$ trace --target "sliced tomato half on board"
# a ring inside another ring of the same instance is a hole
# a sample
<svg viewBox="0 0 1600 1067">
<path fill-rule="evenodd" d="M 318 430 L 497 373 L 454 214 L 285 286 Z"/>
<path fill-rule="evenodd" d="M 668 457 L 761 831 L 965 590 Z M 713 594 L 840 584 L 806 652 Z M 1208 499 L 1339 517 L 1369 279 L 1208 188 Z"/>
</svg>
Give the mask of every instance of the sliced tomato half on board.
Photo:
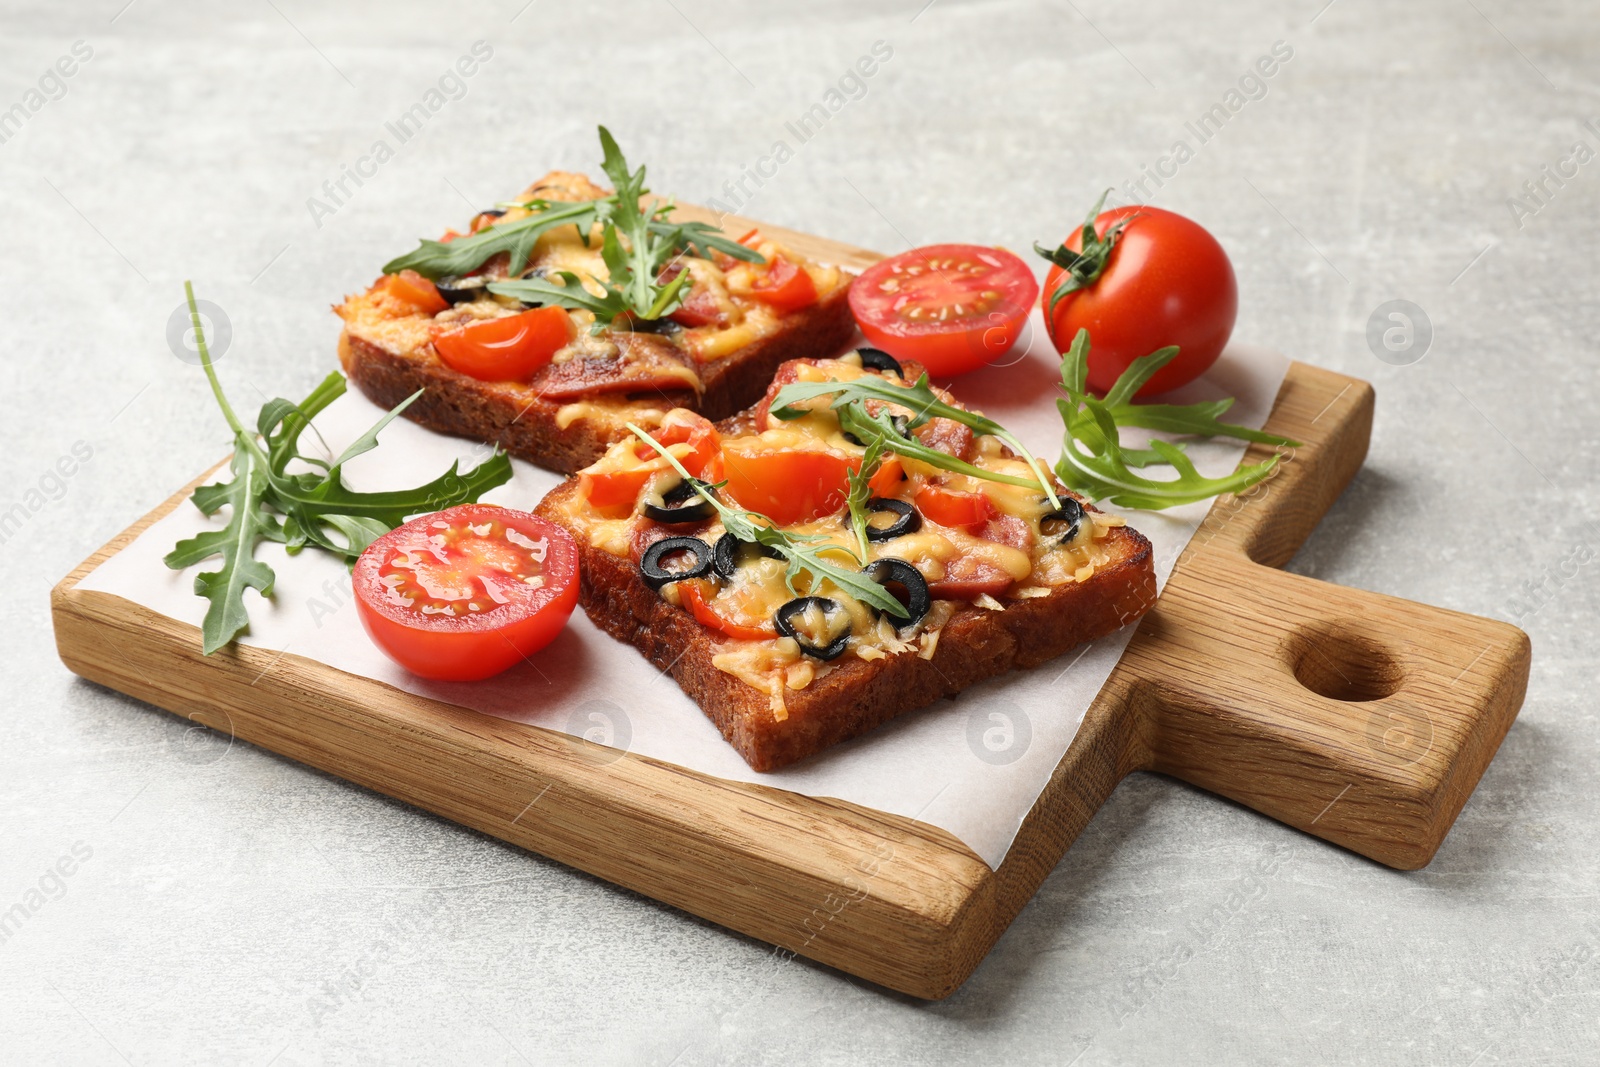
<svg viewBox="0 0 1600 1067">
<path fill-rule="evenodd" d="M 883 260 L 866 269 L 851 286 L 849 302 L 858 325 L 871 344 L 902 360 L 918 360 L 936 377 L 947 377 L 978 369 L 1004 354 L 1017 342 L 1040 289 L 1027 263 L 1004 249 L 972 245 L 944 244 L 921 247 Z"/>
<path fill-rule="evenodd" d="M 578 600 L 578 549 L 568 532 L 539 516 L 491 505 L 468 504 L 414 519 L 374 541 L 359 557 L 352 576 L 358 615 L 375 644 L 405 669 L 424 678 L 459 681 L 476 680 L 496 675 L 548 645 L 565 626 Z"/>
</svg>

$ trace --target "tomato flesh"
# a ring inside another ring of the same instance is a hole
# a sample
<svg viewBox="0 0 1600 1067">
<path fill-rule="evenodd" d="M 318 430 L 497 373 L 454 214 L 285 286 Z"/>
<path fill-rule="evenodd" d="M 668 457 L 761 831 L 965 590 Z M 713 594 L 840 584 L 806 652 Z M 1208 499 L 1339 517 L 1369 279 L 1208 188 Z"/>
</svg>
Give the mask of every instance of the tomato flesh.
<svg viewBox="0 0 1600 1067">
<path fill-rule="evenodd" d="M 461 681 L 483 679 L 499 673 L 548 645 L 564 627 L 578 600 L 578 551 L 569 533 L 539 516 L 490 505 L 467 504 L 415 519 L 376 539 L 359 557 L 352 576 L 359 618 L 376 645 L 404 668 L 424 678 Z"/>
<path fill-rule="evenodd" d="M 726 493 L 742 507 L 766 516 L 779 526 L 793 525 L 836 512 L 845 504 L 848 490 L 848 475 L 859 468 L 860 458 L 826 450 L 768 450 L 757 447 L 750 449 L 724 447 L 723 453 Z"/>
<path fill-rule="evenodd" d="M 934 376 L 946 377 L 978 369 L 1004 354 L 1017 342 L 1039 291 L 1031 270 L 1020 258 L 1002 249 L 970 245 L 946 244 L 921 247 L 881 261 L 866 269 L 851 287 L 849 301 L 858 324 L 869 342 L 899 359 L 921 361 Z"/>
<path fill-rule="evenodd" d="M 441 330 L 434 335 L 433 344 L 441 359 L 455 371 L 486 381 L 524 381 L 550 362 L 555 352 L 567 344 L 570 321 L 566 311 L 558 307 L 540 307 L 502 318 L 480 320 L 460 328 Z"/>
<path fill-rule="evenodd" d="M 696 620 L 706 627 L 738 640 L 771 640 L 778 636 L 775 626 L 769 623 L 761 625 L 751 625 L 730 619 L 720 614 L 710 605 L 705 581 L 696 579 L 679 582 L 680 597 Z"/>
<path fill-rule="evenodd" d="M 818 293 L 809 273 L 784 257 L 773 257 L 765 271 L 758 274 L 751 285 L 749 296 L 766 304 L 781 314 L 795 311 L 814 305 L 818 299 Z"/>
<path fill-rule="evenodd" d="M 634 504 L 647 484 L 659 474 L 671 469 L 671 465 L 645 441 L 635 441 L 630 447 L 639 464 L 618 470 L 597 472 L 585 471 L 579 474 L 579 490 L 592 506 L 603 509 Z M 662 425 L 652 436 L 665 447 L 687 443 L 690 449 L 678 460 L 690 474 L 698 476 L 708 474 L 720 452 L 720 435 L 713 424 L 699 415 L 682 409 L 669 413 Z"/>
<path fill-rule="evenodd" d="M 883 456 L 876 471 L 868 481 L 869 488 L 873 496 L 886 497 L 895 495 L 904 479 L 903 467 L 899 457 L 891 454 Z"/>
<path fill-rule="evenodd" d="M 447 309 L 450 305 L 439 293 L 435 284 L 415 271 L 408 269 L 397 273 L 385 275 L 379 282 L 380 287 L 391 297 L 412 307 L 415 312 L 432 315 Z"/>
<path fill-rule="evenodd" d="M 1101 235 L 1120 220 L 1129 219 L 1107 257 L 1105 269 L 1093 283 L 1063 297 L 1050 312 L 1049 301 L 1066 272 L 1054 266 L 1045 278 L 1044 299 L 1051 336 L 1059 352 L 1067 350 L 1080 328 L 1089 330 L 1088 386 L 1097 392 L 1106 393 L 1132 361 L 1168 345 L 1178 345 L 1181 352 L 1138 391 L 1139 398 L 1166 392 L 1199 377 L 1216 361 L 1231 335 L 1238 308 L 1237 282 L 1230 260 L 1216 238 L 1193 220 L 1159 208 L 1128 206 L 1099 214 L 1094 226 Z M 1081 252 L 1081 230 L 1075 230 L 1065 242 L 1070 251 Z"/>
<path fill-rule="evenodd" d="M 915 504 L 925 517 L 943 526 L 961 529 L 976 536 L 983 532 L 994 512 L 993 505 L 984 493 L 953 490 L 939 485 L 929 485 L 921 488 L 915 495 Z"/>
</svg>

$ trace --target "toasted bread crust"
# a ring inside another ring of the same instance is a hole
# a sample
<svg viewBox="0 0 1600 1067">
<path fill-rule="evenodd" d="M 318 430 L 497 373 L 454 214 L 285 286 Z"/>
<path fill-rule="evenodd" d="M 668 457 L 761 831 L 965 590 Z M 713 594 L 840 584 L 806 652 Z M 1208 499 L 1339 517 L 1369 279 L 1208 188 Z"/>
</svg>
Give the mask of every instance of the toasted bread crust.
<svg viewBox="0 0 1600 1067">
<path fill-rule="evenodd" d="M 758 401 L 780 364 L 791 359 L 834 355 L 848 345 L 855 331 L 846 284 L 814 306 L 784 317 L 782 328 L 730 356 L 700 368 L 704 389 L 698 397 L 690 390 L 634 395 L 604 402 L 600 411 L 579 416 L 562 429 L 555 420 L 563 403 L 541 397 L 535 390 L 521 383 L 480 381 L 451 369 L 428 347 L 408 351 L 394 352 L 345 330 L 339 341 L 340 360 L 348 377 L 375 403 L 390 408 L 423 387 L 426 391 L 406 412 L 407 417 L 435 431 L 498 444 L 511 455 L 561 473 L 570 473 L 590 464 L 626 432 L 624 423 L 642 413 L 686 406 L 716 421 Z"/>
<path fill-rule="evenodd" d="M 1115 562 L 1100 567 L 1088 581 L 1060 586 L 1046 596 L 1008 601 L 1002 612 L 964 605 L 942 629 L 931 660 L 908 652 L 869 662 L 849 657 L 804 689 L 785 693 L 786 719 L 775 716 L 767 694 L 713 665 L 713 657 L 735 643 L 703 627 L 687 612 L 667 602 L 644 584 L 632 562 L 591 546 L 580 535 L 580 601 L 596 626 L 637 649 L 695 700 L 754 771 L 765 772 L 786 766 L 871 730 L 889 720 L 1012 669 L 1036 667 L 1078 645 L 1110 633 L 1141 616 L 1155 602 L 1156 588 L 1152 549 L 1147 539 L 1130 527 L 1108 530 L 1107 541 L 1115 547 Z M 557 524 L 564 522 L 563 506 L 578 490 L 576 479 L 555 488 L 535 510 Z"/>
</svg>

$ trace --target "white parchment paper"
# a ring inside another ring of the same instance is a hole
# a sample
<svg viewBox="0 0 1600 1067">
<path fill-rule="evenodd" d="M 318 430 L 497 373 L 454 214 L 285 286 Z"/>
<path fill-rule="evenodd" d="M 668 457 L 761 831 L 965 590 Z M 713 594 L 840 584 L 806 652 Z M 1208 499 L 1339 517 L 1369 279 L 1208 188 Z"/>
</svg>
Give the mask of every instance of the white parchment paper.
<svg viewBox="0 0 1600 1067">
<path fill-rule="evenodd" d="M 341 563 L 312 549 L 290 558 L 278 544 L 261 544 L 256 553 L 277 572 L 271 600 L 245 593 L 252 625 L 243 642 L 319 661 L 340 670 L 483 713 L 559 730 L 712 775 L 843 800 L 917 819 L 949 830 L 994 868 L 1003 860 L 1022 822 L 1070 744 L 1087 710 L 1131 638 L 1132 626 L 1032 671 L 1009 673 L 794 766 L 766 775 L 751 771 L 694 703 L 631 648 L 599 632 L 579 609 L 563 635 L 530 661 L 490 681 L 436 684 L 396 668 L 367 638 L 351 605 L 349 573 Z M 954 383 L 958 397 L 1014 431 L 1048 466 L 1060 450 L 1061 423 L 1054 405 L 1059 364 L 1035 311 L 1030 348 Z M 161 559 L 177 541 L 219 524 L 184 504 L 84 579 L 79 588 L 114 594 L 198 627 L 207 604 L 192 593 L 195 572 L 214 567 L 214 561 L 180 573 L 167 570 Z M 396 489 L 431 478 L 460 456 L 466 465 L 483 454 L 481 445 L 435 434 L 398 419 L 385 430 L 380 448 L 354 461 L 345 472 L 348 484 L 359 490 Z M 1170 398 L 1182 402 L 1236 396 L 1230 420 L 1258 428 L 1268 415 L 1289 362 L 1275 353 L 1234 344 L 1205 377 Z M 1160 513 L 1126 513 L 1153 544 L 1161 584 L 1209 506 L 1207 502 Z M 317 427 L 335 454 L 382 414 L 353 390 L 317 419 Z M 514 480 L 485 497 L 491 502 L 529 510 L 560 477 L 518 461 Z M 1219 477 L 1236 467 L 1244 445 L 1209 441 L 1190 450 L 1200 472 Z"/>
</svg>

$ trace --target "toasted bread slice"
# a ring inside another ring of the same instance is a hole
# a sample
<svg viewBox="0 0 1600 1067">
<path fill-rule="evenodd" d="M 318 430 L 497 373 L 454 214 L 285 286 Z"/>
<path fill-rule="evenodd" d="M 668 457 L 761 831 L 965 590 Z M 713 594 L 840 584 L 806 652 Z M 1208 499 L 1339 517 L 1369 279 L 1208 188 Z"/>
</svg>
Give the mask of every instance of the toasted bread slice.
<svg viewBox="0 0 1600 1067">
<path fill-rule="evenodd" d="M 794 358 L 834 354 L 855 334 L 847 298 L 852 275 L 835 267 L 810 263 L 770 241 L 756 246 L 766 257 L 781 256 L 804 269 L 818 293 L 815 304 L 785 312 L 752 295 L 739 264 L 682 256 L 678 263 L 693 274 L 700 307 L 715 320 L 695 327 L 665 321 L 665 332 L 635 332 L 620 326 L 591 337 L 588 312 L 573 312 L 573 341 L 529 381 L 487 382 L 458 372 L 441 360 L 432 343 L 435 331 L 476 319 L 508 316 L 520 309 L 515 301 L 486 294 L 435 313 L 394 298 L 380 281 L 334 308 L 344 322 L 338 353 L 345 372 L 373 402 L 390 408 L 423 387 L 425 393 L 405 411 L 406 416 L 434 430 L 497 444 L 514 456 L 565 474 L 591 463 L 624 434 L 627 421 L 653 428 L 666 411 L 679 406 L 720 420 L 757 400 L 780 364 Z M 527 271 L 571 271 L 585 280 L 606 277 L 598 239 L 585 245 L 575 226 L 545 233 L 534 247 Z M 609 194 L 583 176 L 554 171 L 526 189 L 518 200 L 580 201 Z M 481 214 L 473 224 L 514 221 L 528 212 L 513 207 L 496 219 Z M 508 264 L 503 253 L 483 268 L 490 277 L 505 277 Z"/>
<path fill-rule="evenodd" d="M 636 648 L 694 699 L 753 770 L 770 771 L 806 758 L 892 719 L 1008 670 L 1031 668 L 1136 620 L 1155 602 L 1156 586 L 1150 542 L 1140 534 L 1082 501 L 1081 529 L 1053 545 L 1040 535 L 1042 521 L 1026 502 L 1010 509 L 1034 518 L 1007 517 L 982 531 L 1012 544 L 995 543 L 926 519 L 918 532 L 870 545 L 872 557 L 909 560 L 931 582 L 932 606 L 922 622 L 898 631 L 863 609 L 854 613 L 847 652 L 828 662 L 801 653 L 792 638 L 740 639 L 701 623 L 674 581 L 655 591 L 642 578 L 639 560 L 645 548 L 664 536 L 694 535 L 712 545 L 724 531 L 719 519 L 663 527 L 628 507 L 599 509 L 589 501 L 597 477 L 626 445 L 618 445 L 589 473 L 557 486 L 540 504 L 537 512 L 572 531 L 581 551 L 580 603 L 599 628 Z M 1033 569 L 990 593 L 975 594 L 955 580 L 965 558 L 1000 558 L 1024 544 Z M 796 380 L 796 363 L 784 366 L 766 401 L 719 425 L 724 450 L 770 428 L 766 407 L 782 382 Z M 1010 453 L 948 433 L 943 439 L 981 465 L 1005 463 Z M 909 501 L 922 484 L 941 484 L 942 472 L 908 462 L 906 483 L 891 494 Z M 751 570 L 767 566 L 766 583 L 783 599 L 781 562 L 757 560 Z M 751 598 L 733 579 L 713 579 L 705 588 L 730 587 L 716 597 Z M 828 375 L 841 361 L 807 361 Z M 803 529 L 823 533 L 836 517 L 811 523 Z M 773 604 L 758 598 L 752 622 Z M 654 484 L 655 493 L 677 476 L 668 474 Z"/>
</svg>

